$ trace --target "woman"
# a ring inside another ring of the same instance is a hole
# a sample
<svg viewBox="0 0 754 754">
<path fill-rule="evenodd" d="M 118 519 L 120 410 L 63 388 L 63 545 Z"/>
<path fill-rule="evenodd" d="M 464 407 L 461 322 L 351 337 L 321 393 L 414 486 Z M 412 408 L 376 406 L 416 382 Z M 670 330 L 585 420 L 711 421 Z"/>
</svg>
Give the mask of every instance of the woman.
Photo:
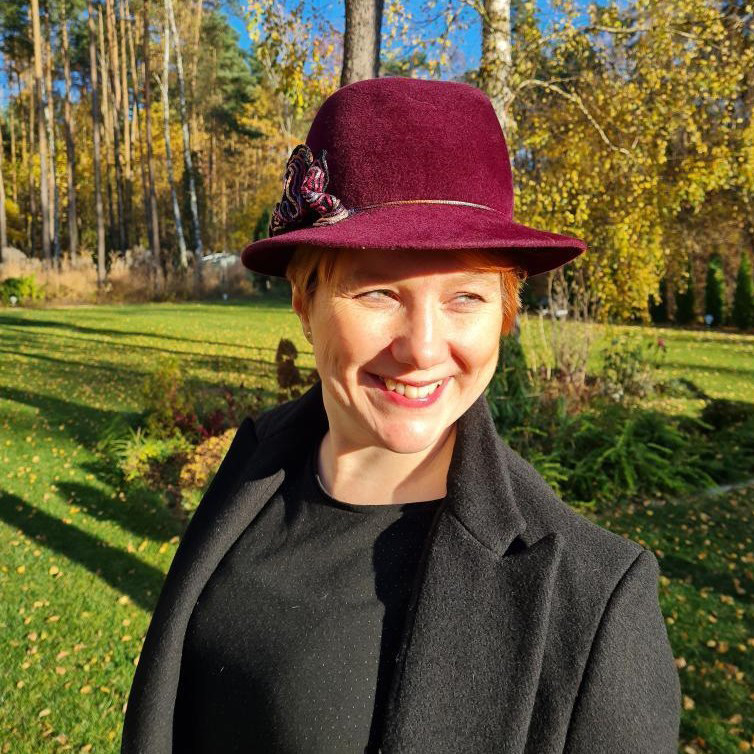
<svg viewBox="0 0 754 754">
<path fill-rule="evenodd" d="M 122 752 L 540 752 L 668 754 L 677 750 L 681 689 L 657 596 L 658 563 L 653 553 L 578 516 L 556 496 L 536 471 L 497 436 L 483 393 L 496 367 L 500 335 L 511 331 L 518 311 L 521 279 L 565 264 L 587 248 L 581 240 L 513 223 L 512 177 L 505 141 L 489 99 L 466 84 L 388 78 L 355 83 L 334 93 L 319 110 L 306 140 L 289 158 L 282 197 L 270 224 L 270 238 L 248 245 L 241 258 L 249 269 L 290 278 L 294 309 L 313 348 L 320 380 L 302 396 L 243 423 L 179 545 L 147 633 L 126 709 Z"/>
</svg>

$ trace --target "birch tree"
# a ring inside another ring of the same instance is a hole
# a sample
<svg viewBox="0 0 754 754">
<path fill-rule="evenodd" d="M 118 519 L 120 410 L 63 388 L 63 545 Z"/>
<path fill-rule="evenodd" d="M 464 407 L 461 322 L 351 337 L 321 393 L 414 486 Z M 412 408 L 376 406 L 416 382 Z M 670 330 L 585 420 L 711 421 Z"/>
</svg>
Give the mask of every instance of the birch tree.
<svg viewBox="0 0 754 754">
<path fill-rule="evenodd" d="M 183 272 L 188 268 L 187 252 L 178 198 L 176 190 L 173 167 L 170 130 L 169 80 L 170 50 L 170 26 L 166 17 L 163 29 L 163 71 L 160 83 L 162 101 L 165 147 L 165 158 L 171 197 L 176 234 L 179 250 L 179 266 Z"/>
<path fill-rule="evenodd" d="M 194 171 L 192 159 L 186 97 L 185 81 L 180 40 L 174 14 L 172 0 L 165 0 L 165 7 L 173 40 L 173 44 L 176 57 L 176 66 L 178 82 L 179 108 L 183 143 L 184 169 L 188 175 L 189 195 L 194 241 L 194 269 L 197 287 L 201 289 L 203 283 L 202 268 L 203 249 Z"/>
<path fill-rule="evenodd" d="M 48 169 L 49 171 L 47 137 L 45 119 L 47 108 L 43 70 L 39 0 L 31 0 L 30 10 L 32 29 L 34 57 L 34 78 L 35 100 L 37 117 L 39 160 L 40 164 L 40 199 L 42 222 L 42 247 L 44 259 L 49 262 L 51 258 L 50 235 L 50 211 Z"/>
</svg>

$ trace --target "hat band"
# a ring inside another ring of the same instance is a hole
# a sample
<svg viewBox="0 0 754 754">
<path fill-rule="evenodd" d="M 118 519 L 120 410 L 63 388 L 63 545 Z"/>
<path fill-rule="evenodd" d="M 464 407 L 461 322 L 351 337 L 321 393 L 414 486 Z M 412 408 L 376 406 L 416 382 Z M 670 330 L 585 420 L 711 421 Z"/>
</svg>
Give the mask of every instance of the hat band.
<svg viewBox="0 0 754 754">
<path fill-rule="evenodd" d="M 466 206 L 479 208 L 495 212 L 500 212 L 490 206 L 458 200 L 434 199 L 412 199 L 410 200 L 397 200 L 376 204 L 368 205 L 356 208 L 359 210 L 404 204 L 442 204 Z"/>
</svg>

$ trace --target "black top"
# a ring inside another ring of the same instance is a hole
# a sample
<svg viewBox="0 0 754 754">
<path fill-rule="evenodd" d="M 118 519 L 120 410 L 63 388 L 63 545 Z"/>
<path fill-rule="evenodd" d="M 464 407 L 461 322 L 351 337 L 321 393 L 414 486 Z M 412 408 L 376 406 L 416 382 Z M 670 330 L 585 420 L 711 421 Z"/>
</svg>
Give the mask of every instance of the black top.
<svg viewBox="0 0 754 754">
<path fill-rule="evenodd" d="M 424 543 L 435 511 L 443 500 L 388 505 L 348 504 L 327 495 L 316 473 L 316 446 L 303 463 L 287 471 L 283 484 L 223 558 L 200 595 L 187 628 L 174 721 L 175 752 L 264 752 L 268 754 L 353 754 L 376 751 L 408 601 Z"/>
</svg>

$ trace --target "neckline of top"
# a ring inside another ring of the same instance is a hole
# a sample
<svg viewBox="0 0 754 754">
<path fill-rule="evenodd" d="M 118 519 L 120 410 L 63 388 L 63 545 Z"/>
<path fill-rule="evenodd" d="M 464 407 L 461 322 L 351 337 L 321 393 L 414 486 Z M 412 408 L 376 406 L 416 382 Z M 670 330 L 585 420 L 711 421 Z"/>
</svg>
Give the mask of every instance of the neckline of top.
<svg viewBox="0 0 754 754">
<path fill-rule="evenodd" d="M 394 515 L 397 511 L 402 514 L 411 513 L 417 513 L 433 511 L 446 500 L 446 497 L 424 501 L 393 503 L 353 503 L 339 500 L 331 495 L 324 486 L 317 470 L 317 459 L 318 445 L 316 444 L 309 455 L 306 472 L 315 483 L 315 490 L 320 493 L 317 502 L 336 508 L 352 512 L 367 514 L 385 513 L 390 512 Z"/>
</svg>

